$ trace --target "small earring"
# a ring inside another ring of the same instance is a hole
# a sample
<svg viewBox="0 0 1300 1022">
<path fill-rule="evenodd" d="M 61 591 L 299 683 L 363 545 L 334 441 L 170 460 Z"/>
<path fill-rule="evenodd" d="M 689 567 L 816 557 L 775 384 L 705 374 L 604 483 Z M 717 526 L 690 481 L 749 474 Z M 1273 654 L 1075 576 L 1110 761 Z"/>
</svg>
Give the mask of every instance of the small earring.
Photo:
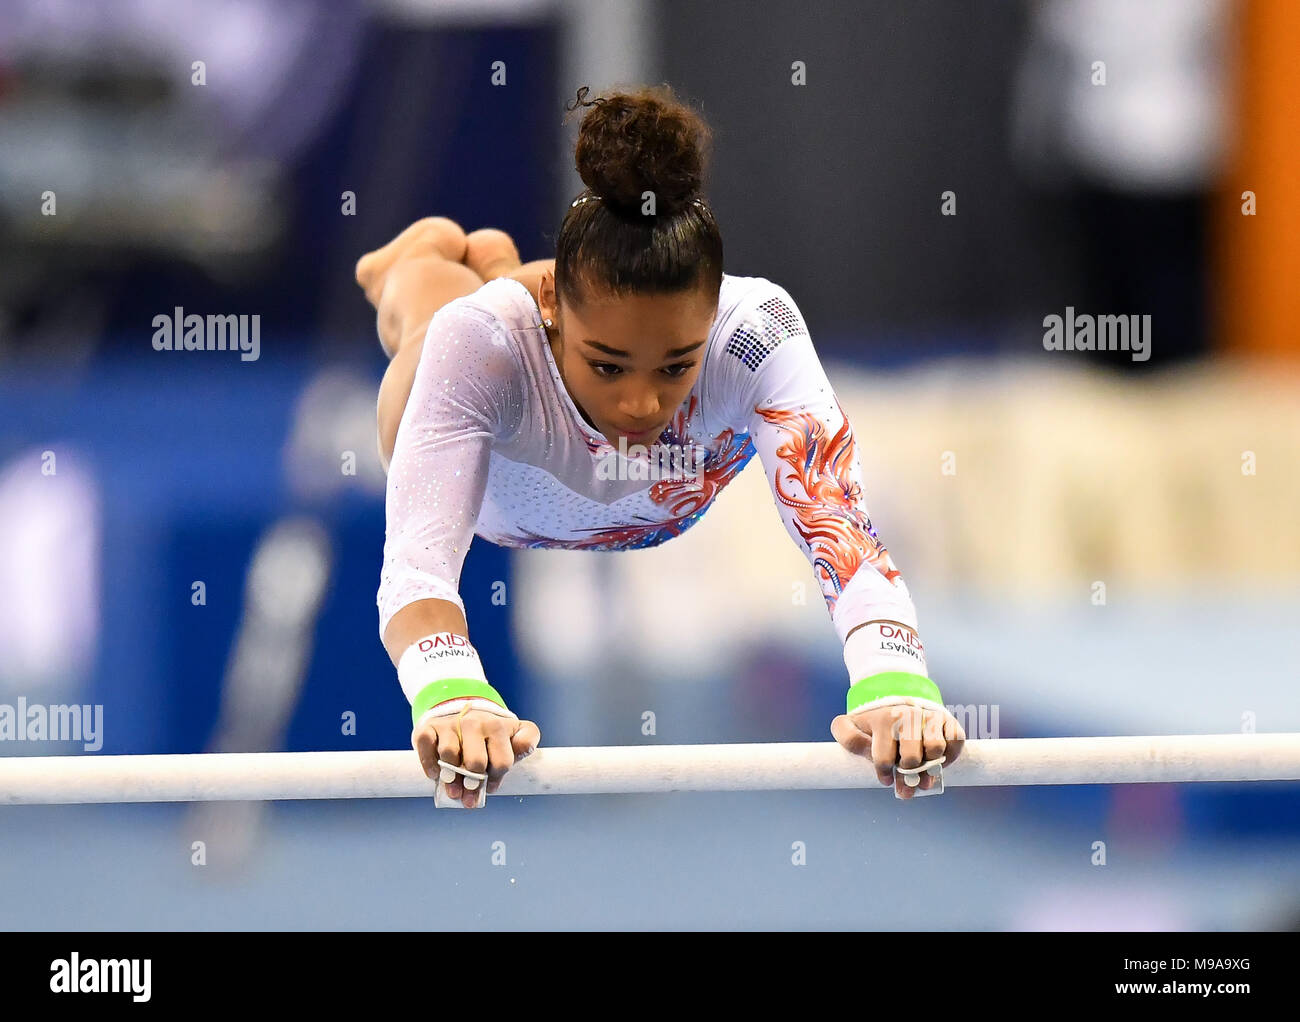
<svg viewBox="0 0 1300 1022">
<path fill-rule="evenodd" d="M 544 325 L 548 328 L 552 327 L 552 319 L 544 319 Z"/>
</svg>

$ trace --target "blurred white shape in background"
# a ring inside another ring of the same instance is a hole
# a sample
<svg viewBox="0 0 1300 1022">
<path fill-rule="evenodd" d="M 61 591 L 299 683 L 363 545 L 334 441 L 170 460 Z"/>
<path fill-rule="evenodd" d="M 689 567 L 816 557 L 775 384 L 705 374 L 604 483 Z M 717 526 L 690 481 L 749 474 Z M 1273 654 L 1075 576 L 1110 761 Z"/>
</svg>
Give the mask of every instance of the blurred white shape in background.
<svg viewBox="0 0 1300 1022">
<path fill-rule="evenodd" d="M 58 685 L 60 696 L 84 682 L 97 648 L 100 624 L 100 495 L 97 481 L 72 450 L 56 450 L 53 474 L 43 474 L 42 466 L 49 463 L 42 450 L 28 450 L 0 468 L 0 688 L 29 694 Z"/>
<path fill-rule="evenodd" d="M 1013 909 L 1008 928 L 1021 931 L 1056 932 L 1063 931 L 1159 931 L 1170 932 L 1198 929 L 1196 921 L 1179 892 L 1167 889 L 1162 890 L 1150 884 L 1130 884 L 1118 889 L 1099 890 L 1097 885 L 1058 886 L 1046 891 L 1038 890 Z"/>
<path fill-rule="evenodd" d="M 291 490 L 297 499 L 330 499 L 347 489 L 383 498 L 387 478 L 378 457 L 376 437 L 376 401 L 374 380 L 367 374 L 343 366 L 325 366 L 312 375 L 298 399 L 283 456 L 284 471 Z"/>
<path fill-rule="evenodd" d="M 360 43 L 361 0 L 332 0 L 328 5 L 312 0 L 97 0 L 91 4 L 45 0 L 4 0 L 4 17 L 0 19 L 0 60 L 12 62 L 22 55 L 42 54 L 68 61 L 104 65 L 123 60 L 164 71 L 178 87 L 177 95 L 194 106 L 214 104 L 221 116 L 205 123 L 202 137 L 191 140 L 197 148 L 257 137 L 256 149 L 278 159 L 287 159 L 312 140 L 321 121 L 329 114 L 355 63 Z M 190 85 L 194 60 L 206 64 L 206 83 L 200 87 Z"/>
<path fill-rule="evenodd" d="M 1049 0 L 1034 6 L 1029 39 L 1016 90 L 1016 140 L 1028 167 L 1044 171 L 1055 161 L 1119 190 L 1158 191 L 1202 188 L 1213 181 L 1225 152 L 1227 55 L 1226 30 L 1234 6 L 1227 0 Z M 1093 83 L 1095 62 L 1105 64 L 1105 84 Z"/>
</svg>

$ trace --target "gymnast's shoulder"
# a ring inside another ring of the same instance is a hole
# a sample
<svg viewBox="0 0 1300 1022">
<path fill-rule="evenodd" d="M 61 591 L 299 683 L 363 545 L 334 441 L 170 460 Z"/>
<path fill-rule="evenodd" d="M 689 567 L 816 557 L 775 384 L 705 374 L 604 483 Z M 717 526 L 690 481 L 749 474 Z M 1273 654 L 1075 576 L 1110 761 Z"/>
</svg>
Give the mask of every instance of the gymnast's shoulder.
<svg viewBox="0 0 1300 1022">
<path fill-rule="evenodd" d="M 441 334 L 471 333 L 481 340 L 489 337 L 506 347 L 505 339 L 523 333 L 542 332 L 540 311 L 532 297 L 523 285 L 509 277 L 501 277 L 486 283 L 473 292 L 450 301 L 436 312 L 430 324 L 430 336 L 437 329 Z"/>
<path fill-rule="evenodd" d="M 771 385 L 773 371 L 783 376 L 792 363 L 815 359 L 803 317 L 794 299 L 785 288 L 765 277 L 724 275 L 717 310 L 699 383 L 706 407 L 717 410 L 726 424 L 737 425 L 748 421 L 755 391 Z M 801 339 L 799 343 L 787 343 L 797 338 Z"/>
<path fill-rule="evenodd" d="M 778 333 L 791 334 L 798 332 L 807 333 L 800 311 L 794 299 L 786 289 L 766 277 L 723 274 L 718 308 L 713 332 L 725 341 L 732 339 L 737 330 L 752 330 L 773 337 Z"/>
<path fill-rule="evenodd" d="M 535 304 L 522 286 L 506 278 L 497 278 L 472 293 L 450 301 L 435 312 L 427 328 L 412 396 L 429 398 L 428 408 L 437 411 L 447 403 L 494 419 L 500 427 L 518 418 L 528 379 L 538 371 L 529 349 L 536 347 L 536 335 L 544 336 Z M 417 402 L 417 416 L 425 406 L 425 402 Z"/>
</svg>

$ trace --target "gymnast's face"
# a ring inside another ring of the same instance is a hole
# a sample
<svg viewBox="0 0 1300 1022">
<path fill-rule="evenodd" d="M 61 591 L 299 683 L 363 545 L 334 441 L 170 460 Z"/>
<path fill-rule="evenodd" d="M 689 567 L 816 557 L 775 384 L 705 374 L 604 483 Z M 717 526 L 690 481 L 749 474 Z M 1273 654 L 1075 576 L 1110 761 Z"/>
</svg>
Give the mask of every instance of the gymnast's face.
<svg viewBox="0 0 1300 1022">
<path fill-rule="evenodd" d="M 569 302 L 556 306 L 553 280 L 548 272 L 541 289 L 542 314 L 556 325 L 547 332 L 565 388 L 587 421 L 615 445 L 625 436 L 627 445 L 652 445 L 687 397 L 698 376 L 717 307 L 718 293 L 699 289 L 675 294 L 614 296 L 586 295 L 580 306 Z"/>
</svg>

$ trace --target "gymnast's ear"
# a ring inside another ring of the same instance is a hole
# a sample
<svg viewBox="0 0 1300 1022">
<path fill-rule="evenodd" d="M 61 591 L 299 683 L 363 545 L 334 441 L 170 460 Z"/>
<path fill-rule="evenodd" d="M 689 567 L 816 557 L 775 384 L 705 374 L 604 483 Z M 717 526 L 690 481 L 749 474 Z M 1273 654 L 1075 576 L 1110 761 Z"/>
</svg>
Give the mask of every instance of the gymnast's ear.
<svg viewBox="0 0 1300 1022">
<path fill-rule="evenodd" d="M 557 328 L 559 323 L 558 297 L 555 288 L 554 272 L 547 268 L 541 275 L 535 295 L 544 320 L 550 319 L 550 328 Z"/>
</svg>

